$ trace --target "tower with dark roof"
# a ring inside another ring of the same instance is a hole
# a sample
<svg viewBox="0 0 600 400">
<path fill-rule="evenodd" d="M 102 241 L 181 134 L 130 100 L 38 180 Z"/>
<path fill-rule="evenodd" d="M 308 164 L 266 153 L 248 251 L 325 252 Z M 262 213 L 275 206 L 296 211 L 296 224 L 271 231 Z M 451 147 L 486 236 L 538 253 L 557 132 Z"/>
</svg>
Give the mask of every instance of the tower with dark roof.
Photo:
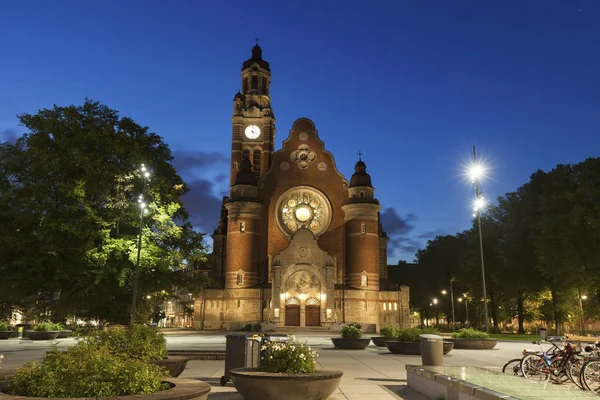
<svg viewBox="0 0 600 400">
<path fill-rule="evenodd" d="M 380 207 L 379 202 L 375 197 L 370 175 L 366 171 L 366 164 L 359 158 L 355 166 L 355 171 L 351 178 L 348 190 L 348 200 L 342 208 L 345 214 L 346 250 L 346 267 L 347 275 L 346 284 L 353 288 L 367 290 L 379 290 L 380 267 L 379 256 L 379 213 Z"/>
</svg>

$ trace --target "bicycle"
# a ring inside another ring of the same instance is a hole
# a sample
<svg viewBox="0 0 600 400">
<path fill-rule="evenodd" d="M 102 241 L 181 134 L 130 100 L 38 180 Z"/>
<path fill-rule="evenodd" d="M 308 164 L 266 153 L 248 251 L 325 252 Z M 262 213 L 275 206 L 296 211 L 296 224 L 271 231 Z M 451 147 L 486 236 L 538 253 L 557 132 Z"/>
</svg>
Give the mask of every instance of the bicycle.
<svg viewBox="0 0 600 400">
<path fill-rule="evenodd" d="M 540 379 L 547 380 L 552 379 L 553 382 L 560 384 L 568 380 L 567 370 L 578 352 L 576 351 L 571 343 L 566 342 L 561 351 L 551 356 L 542 350 L 542 354 L 536 354 L 530 353 L 524 356 L 521 361 L 521 372 L 523 376 L 529 379 Z M 540 342 L 534 341 L 533 343 L 541 346 Z M 558 347 L 552 340 L 551 342 L 554 346 Z"/>
<path fill-rule="evenodd" d="M 521 369 L 521 362 L 524 356 L 531 354 L 538 354 L 538 352 L 533 351 L 525 349 L 522 351 L 523 357 L 521 358 L 516 358 L 512 359 L 505 363 L 502 369 L 502 373 L 509 374 L 516 376 L 523 376 Z M 556 344 L 551 341 L 552 345 L 549 349 L 544 352 L 546 354 L 551 354 L 553 355 L 560 351 L 560 348 Z M 537 342 L 533 342 L 534 344 Z"/>
</svg>

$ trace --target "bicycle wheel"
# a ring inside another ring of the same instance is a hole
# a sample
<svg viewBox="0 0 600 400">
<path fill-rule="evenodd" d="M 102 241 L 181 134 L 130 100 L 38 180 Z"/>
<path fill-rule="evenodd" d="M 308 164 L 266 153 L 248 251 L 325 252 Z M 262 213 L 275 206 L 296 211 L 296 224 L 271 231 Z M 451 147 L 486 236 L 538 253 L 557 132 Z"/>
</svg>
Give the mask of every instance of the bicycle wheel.
<svg viewBox="0 0 600 400">
<path fill-rule="evenodd" d="M 548 374 L 549 370 L 541 356 L 534 354 L 527 354 L 522 358 L 520 366 L 521 366 L 521 372 L 525 378 L 529 379 L 544 380 L 548 379 Z"/>
<path fill-rule="evenodd" d="M 586 389 L 591 391 L 595 393 L 600 393 L 600 360 L 591 360 L 584 364 L 581 370 L 581 378 L 582 386 Z"/>
<path fill-rule="evenodd" d="M 567 371 L 568 367 L 568 363 L 563 361 L 565 357 L 561 356 L 557 356 L 551 361 L 550 366 L 548 373 L 553 382 L 557 384 L 561 384 L 566 383 L 569 379 Z"/>
<path fill-rule="evenodd" d="M 503 373 L 516 376 L 522 376 L 521 369 L 521 359 L 519 358 L 517 359 L 513 359 L 504 364 L 503 368 L 502 369 L 502 373 Z"/>
<path fill-rule="evenodd" d="M 580 388 L 584 389 L 581 382 L 581 369 L 583 365 L 584 360 L 580 358 L 576 358 L 569 363 L 566 369 L 567 375 L 572 382 Z"/>
</svg>

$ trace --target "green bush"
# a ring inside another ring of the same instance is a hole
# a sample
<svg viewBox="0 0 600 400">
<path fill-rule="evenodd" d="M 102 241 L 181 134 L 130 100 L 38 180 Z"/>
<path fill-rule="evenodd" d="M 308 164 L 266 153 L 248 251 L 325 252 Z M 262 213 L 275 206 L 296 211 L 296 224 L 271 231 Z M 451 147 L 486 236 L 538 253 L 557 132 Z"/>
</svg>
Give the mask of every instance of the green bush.
<svg viewBox="0 0 600 400">
<path fill-rule="evenodd" d="M 53 351 L 47 354 L 42 362 L 26 363 L 24 367 L 18 369 L 11 384 L 7 386 L 6 393 L 20 396 L 43 397 L 109 397 L 151 393 L 168 389 L 170 385 L 162 381 L 167 376 L 158 366 L 133 359 L 129 359 L 121 355 L 117 355 L 107 347 L 97 347 L 88 343 L 81 342 L 64 352 Z"/>
<path fill-rule="evenodd" d="M 308 373 L 316 371 L 316 361 L 317 353 L 305 344 L 292 340 L 287 342 L 267 342 L 260 348 L 263 352 L 260 369 L 265 372 L 278 373 Z"/>
<path fill-rule="evenodd" d="M 64 326 L 60 323 L 53 323 L 49 321 L 42 321 L 35 325 L 33 329 L 36 331 L 44 332 L 53 331 L 60 331 L 64 329 Z"/>
<path fill-rule="evenodd" d="M 1 321 L 0 322 L 0 331 L 11 331 L 13 330 L 11 326 L 7 322 Z"/>
<path fill-rule="evenodd" d="M 341 334 L 343 338 L 348 339 L 356 339 L 361 338 L 362 334 L 361 330 L 355 325 L 357 324 L 347 324 L 349 325 L 344 325 L 341 330 Z"/>
<path fill-rule="evenodd" d="M 451 334 L 453 338 L 476 339 L 488 339 L 489 335 L 485 332 L 480 331 L 472 328 L 463 328 Z"/>
<path fill-rule="evenodd" d="M 432 327 L 425 327 L 421 328 L 412 328 L 402 329 L 398 330 L 397 335 L 397 341 L 415 342 L 419 342 L 420 340 L 419 336 L 422 334 L 439 334 L 438 330 Z"/>
<path fill-rule="evenodd" d="M 380 335 L 388 339 L 392 339 L 397 337 L 398 333 L 398 328 L 393 326 L 385 326 L 380 329 Z"/>
<path fill-rule="evenodd" d="M 156 329 L 148 327 L 144 325 L 133 325 L 132 327 L 122 328 L 116 328 L 109 331 L 99 331 L 93 332 L 83 338 L 82 341 L 96 347 L 107 347 L 115 354 L 138 360 L 160 360 L 167 357 L 166 340 L 164 336 Z"/>
</svg>

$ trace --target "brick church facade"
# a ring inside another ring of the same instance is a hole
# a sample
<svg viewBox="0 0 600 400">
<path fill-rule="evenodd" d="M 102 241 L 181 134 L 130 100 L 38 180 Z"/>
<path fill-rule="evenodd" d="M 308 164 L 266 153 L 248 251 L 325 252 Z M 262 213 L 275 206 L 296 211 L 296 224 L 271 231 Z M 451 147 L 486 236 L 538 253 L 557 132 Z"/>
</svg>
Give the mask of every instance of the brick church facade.
<svg viewBox="0 0 600 400">
<path fill-rule="evenodd" d="M 333 155 L 326 150 L 312 121 L 303 117 L 295 121 L 280 150 L 275 151 L 275 117 L 270 98 L 271 72 L 269 63 L 262 59 L 262 50 L 257 44 L 252 50 L 252 57 L 243 63 L 241 89 L 235 96 L 233 102 L 231 149 L 230 196 L 223 199 L 223 205 L 217 229 L 213 233 L 212 276 L 221 287 L 207 290 L 195 300 L 194 328 L 239 330 L 248 324 L 259 323 L 289 327 L 320 326 L 325 328 L 346 322 L 359 322 L 373 329 L 385 324 L 409 324 L 409 287 L 390 284 L 387 273 L 387 238 L 379 218 L 380 206 L 364 162 L 359 158 L 349 183 L 337 169 Z"/>
</svg>

